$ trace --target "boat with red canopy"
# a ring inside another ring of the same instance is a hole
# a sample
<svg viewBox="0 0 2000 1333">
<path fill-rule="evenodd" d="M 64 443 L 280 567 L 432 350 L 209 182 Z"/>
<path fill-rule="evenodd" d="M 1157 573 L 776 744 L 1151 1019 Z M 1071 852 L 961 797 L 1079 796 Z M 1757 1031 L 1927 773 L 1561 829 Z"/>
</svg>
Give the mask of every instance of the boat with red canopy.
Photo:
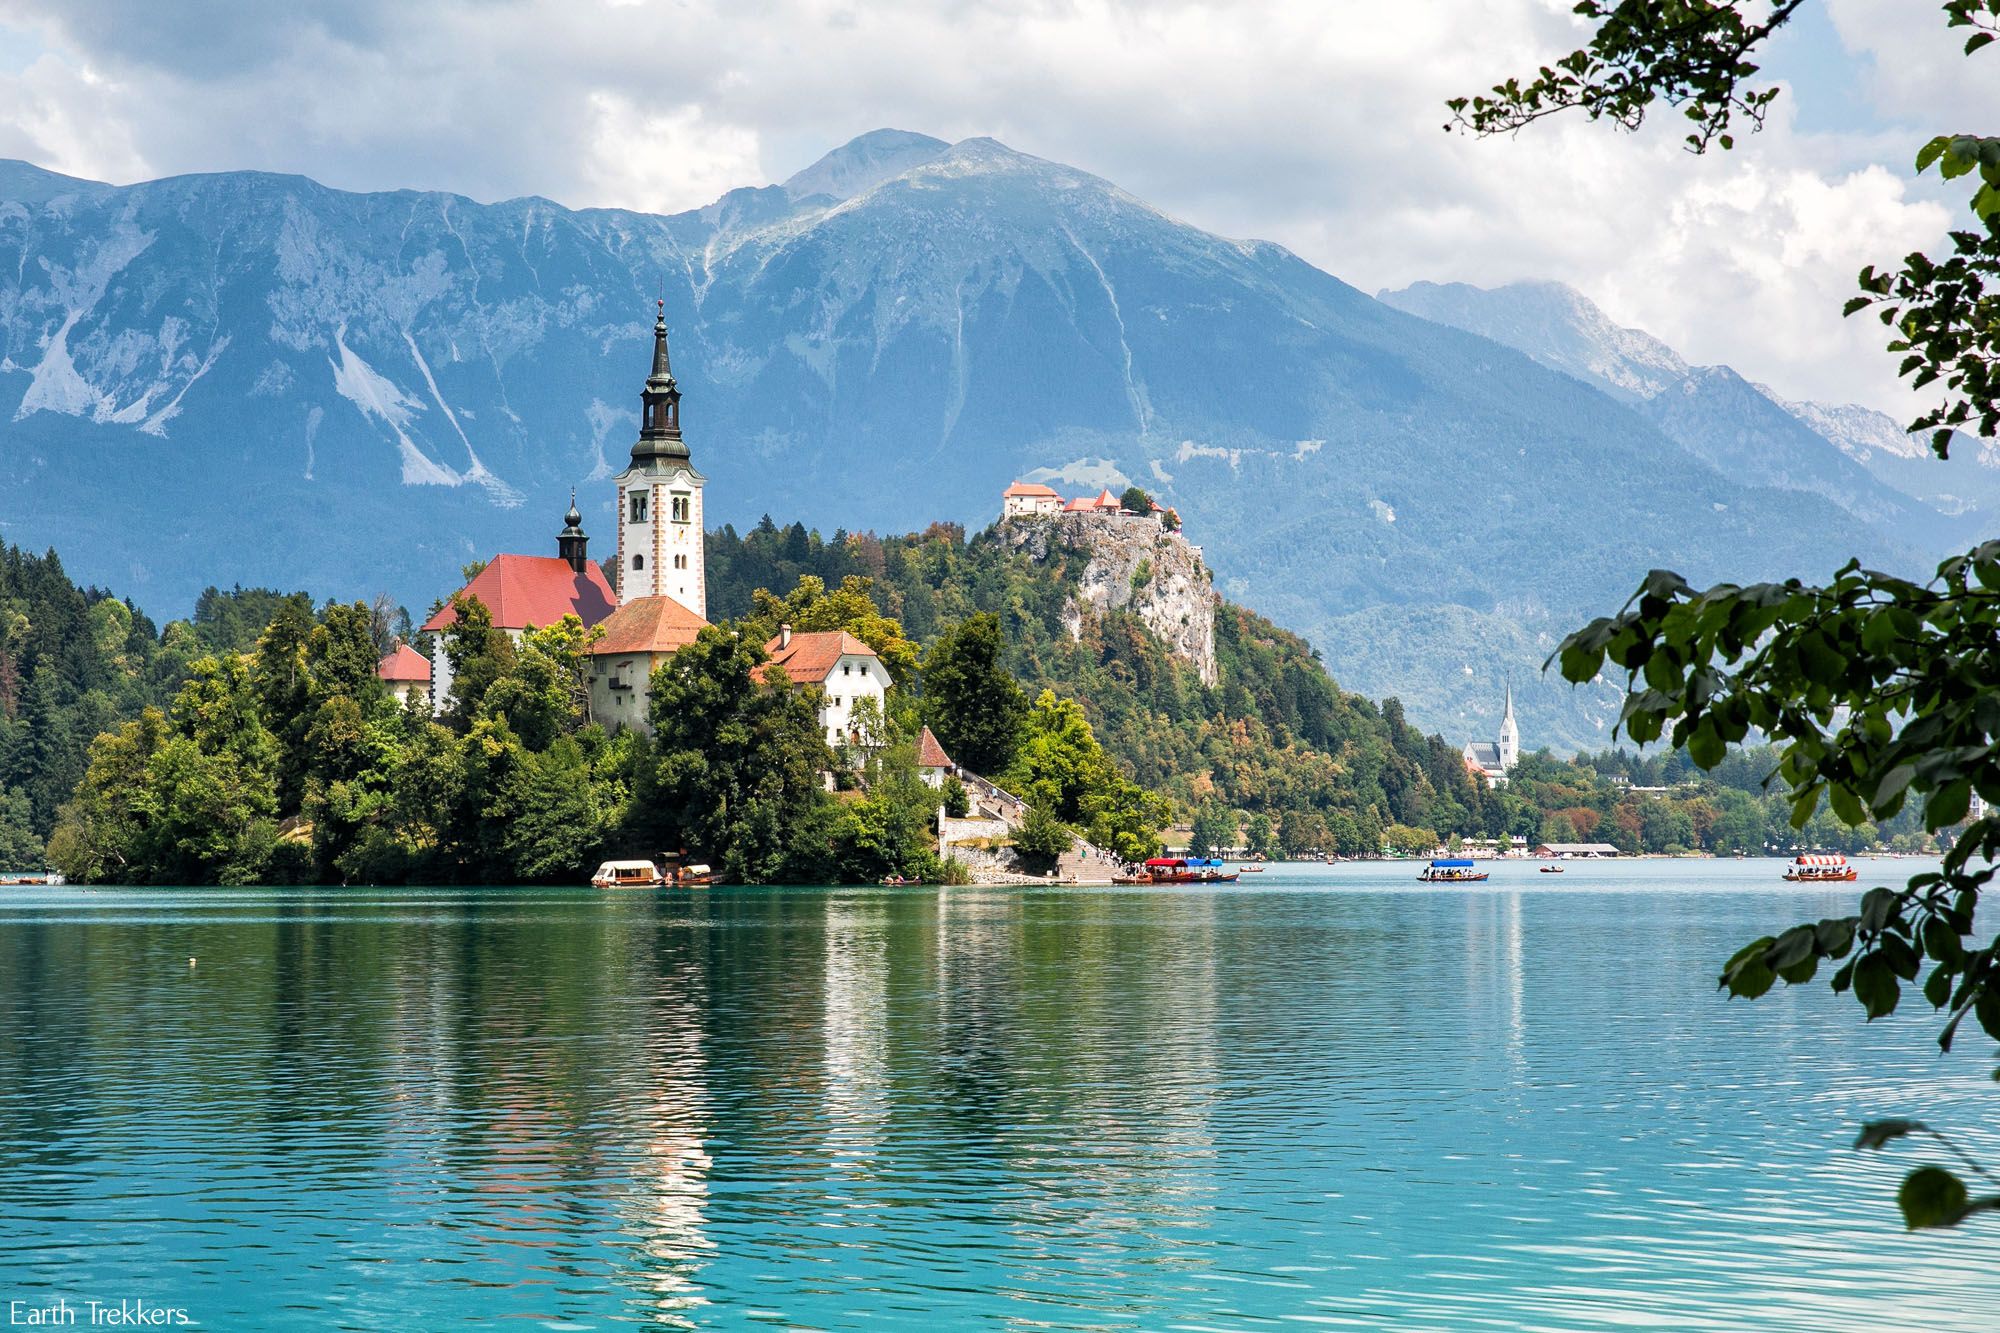
<svg viewBox="0 0 2000 1333">
<path fill-rule="evenodd" d="M 1848 863 L 1844 855 L 1837 854 L 1806 854 L 1796 857 L 1788 866 L 1782 878 L 1794 882 L 1852 882 L 1858 878 L 1858 871 Z"/>
</svg>

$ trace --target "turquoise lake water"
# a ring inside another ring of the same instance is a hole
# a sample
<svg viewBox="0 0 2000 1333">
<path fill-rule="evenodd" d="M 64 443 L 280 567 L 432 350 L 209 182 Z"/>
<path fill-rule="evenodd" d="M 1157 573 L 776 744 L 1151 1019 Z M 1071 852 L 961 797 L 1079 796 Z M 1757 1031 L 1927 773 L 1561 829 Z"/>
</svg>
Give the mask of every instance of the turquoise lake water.
<svg viewBox="0 0 2000 1333">
<path fill-rule="evenodd" d="M 1901 1174 L 1936 1152 L 1850 1150 L 1861 1120 L 1919 1115 L 2000 1161 L 1990 1046 L 1975 1038 L 1940 1060 L 1929 1010 L 1870 1025 L 1822 986 L 1729 1004 L 1713 988 L 1720 962 L 1742 941 L 1852 904 L 1861 885 L 1799 892 L 1766 862 L 1587 864 L 1559 878 L 1509 863 L 1482 887 L 1421 888 L 1410 865 L 1279 868 L 1219 890 L 718 890 L 681 893 L 489 890 L 0 890 L 0 1302 L 146 1300 L 216 1329 L 1006 1328 L 1067 1329 L 1991 1329 L 2000 1325 L 2000 1223 L 1912 1237 L 1893 1210 Z M 1863 868 L 1884 883 L 1916 868 L 1884 861 Z"/>
</svg>

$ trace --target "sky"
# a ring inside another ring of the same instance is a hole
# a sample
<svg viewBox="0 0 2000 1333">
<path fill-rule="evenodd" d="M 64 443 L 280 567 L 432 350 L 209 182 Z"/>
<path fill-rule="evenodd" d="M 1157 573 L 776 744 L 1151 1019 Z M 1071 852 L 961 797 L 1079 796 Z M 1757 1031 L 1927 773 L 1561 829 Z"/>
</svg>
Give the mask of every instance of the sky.
<svg viewBox="0 0 2000 1333">
<path fill-rule="evenodd" d="M 1635 137 L 1570 119 L 1489 141 L 1443 132 L 1445 99 L 1533 69 L 1579 44 L 1571 0 L 652 0 L 151 0 L 0 0 L 0 155 L 116 184 L 187 172 L 257 169 L 301 173 L 341 189 L 449 189 L 485 201 L 535 193 L 563 203 L 670 211 L 701 206 L 732 187 L 781 180 L 857 133 L 888 126 L 954 139 L 982 135 L 1104 176 L 1182 220 L 1225 235 L 1275 240 L 1366 291 L 1428 281 L 1560 280 L 1699 363 L 1725 362 L 1793 397 L 1859 402 L 1909 415 L 1876 324 L 1838 316 L 1860 266 L 1931 247 L 1964 216 L 1959 196 L 1913 174 L 1914 151 L 1932 134 L 2000 126 L 2000 46 L 1967 61 L 1930 0 L 1811 0 L 1768 56 L 1766 71 L 1786 88 L 1763 132 L 1709 158 L 1684 153 L 1671 114 Z"/>
</svg>

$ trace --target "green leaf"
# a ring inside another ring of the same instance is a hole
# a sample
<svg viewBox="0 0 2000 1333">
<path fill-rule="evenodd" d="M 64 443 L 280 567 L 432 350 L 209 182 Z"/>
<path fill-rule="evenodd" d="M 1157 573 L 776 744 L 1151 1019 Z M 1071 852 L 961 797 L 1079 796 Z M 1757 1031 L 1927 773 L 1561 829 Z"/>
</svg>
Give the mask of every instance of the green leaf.
<svg viewBox="0 0 2000 1333">
<path fill-rule="evenodd" d="M 1727 745 L 1718 734 L 1712 721 L 1704 718 L 1689 737 L 1686 746 L 1689 756 L 1697 766 L 1705 770 L 1712 769 L 1721 763 L 1727 752 Z"/>
<path fill-rule="evenodd" d="M 1934 830 L 1950 827 L 1964 819 L 1968 812 L 1972 792 L 1970 781 L 1962 779 L 1948 783 L 1937 790 L 1931 797 L 1926 808 L 1925 817 L 1927 827 Z"/>
<path fill-rule="evenodd" d="M 1815 929 L 1819 949 L 1829 957 L 1838 959 L 1844 957 L 1852 946 L 1856 922 L 1854 918 L 1830 919 L 1820 921 Z"/>
<path fill-rule="evenodd" d="M 1923 1166 L 1912 1171 L 1905 1179 L 1898 1193 L 1898 1203 L 1908 1230 L 1956 1226 L 1968 1213 L 1969 1194 L 1964 1182 L 1948 1170 L 1935 1166 Z"/>
<path fill-rule="evenodd" d="M 1899 1001 L 1900 987 L 1895 975 L 1888 963 L 1878 952 L 1859 958 L 1852 980 L 1853 990 L 1870 1020 L 1893 1013 Z"/>
<path fill-rule="evenodd" d="M 1740 949 L 1726 964 L 1719 983 L 1720 987 L 1727 989 L 1733 997 L 1756 999 L 1768 992 L 1776 979 L 1772 969 L 1765 960 L 1765 953 L 1776 942 L 1770 937 L 1763 937 Z"/>
<path fill-rule="evenodd" d="M 1787 968 L 1815 955 L 1817 941 L 1815 927 L 1802 925 L 1791 928 L 1778 937 L 1766 952 L 1764 961 L 1774 969 Z"/>
<path fill-rule="evenodd" d="M 1944 920 L 1934 915 L 1925 923 L 1921 937 L 1925 953 L 1935 960 L 1957 966 L 1965 955 L 1960 933 Z"/>
<path fill-rule="evenodd" d="M 1879 1150 L 1890 1141 L 1928 1128 L 1923 1122 L 1905 1119 L 1889 1119 L 1864 1124 L 1854 1144 L 1855 1149 Z"/>
<path fill-rule="evenodd" d="M 1879 810 L 1885 808 L 1906 790 L 1917 771 L 1913 764 L 1899 764 L 1889 770 L 1878 783 L 1870 805 Z"/>
<path fill-rule="evenodd" d="M 1897 907 L 1897 896 L 1894 891 L 1883 886 L 1869 889 L 1863 896 L 1858 924 L 1861 931 L 1869 933 L 1880 931 L 1891 918 Z"/>
</svg>

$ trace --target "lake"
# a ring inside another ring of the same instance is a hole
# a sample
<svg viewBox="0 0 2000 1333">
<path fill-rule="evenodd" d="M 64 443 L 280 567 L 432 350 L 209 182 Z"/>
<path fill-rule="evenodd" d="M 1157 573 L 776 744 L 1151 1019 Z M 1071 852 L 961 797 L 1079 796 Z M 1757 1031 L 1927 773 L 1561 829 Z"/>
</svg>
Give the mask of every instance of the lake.
<svg viewBox="0 0 2000 1333">
<path fill-rule="evenodd" d="M 1862 1120 L 1912 1115 L 1952 1129 L 1985 1161 L 2000 1161 L 1990 1045 L 1974 1033 L 1941 1060 L 1928 1007 L 1873 1025 L 1823 986 L 1726 1003 L 1713 978 L 1741 942 L 1851 906 L 1866 881 L 1899 882 L 1913 862 L 1863 862 L 1864 884 L 1800 890 L 1759 862 L 1576 864 L 1561 878 L 1512 862 L 1479 887 L 1420 888 L 1411 865 L 1282 867 L 1215 890 L 0 890 L 0 1302 L 146 1301 L 213 1329 L 607 1329 L 625 1327 L 1244 1329 L 1287 1323 L 1341 1329 L 1990 1329 L 2000 1324 L 2000 1221 L 1916 1236 L 1902 1232 L 1892 1197 L 1904 1171 L 1939 1154 L 1913 1143 L 1866 1155 L 1849 1147 Z"/>
</svg>

